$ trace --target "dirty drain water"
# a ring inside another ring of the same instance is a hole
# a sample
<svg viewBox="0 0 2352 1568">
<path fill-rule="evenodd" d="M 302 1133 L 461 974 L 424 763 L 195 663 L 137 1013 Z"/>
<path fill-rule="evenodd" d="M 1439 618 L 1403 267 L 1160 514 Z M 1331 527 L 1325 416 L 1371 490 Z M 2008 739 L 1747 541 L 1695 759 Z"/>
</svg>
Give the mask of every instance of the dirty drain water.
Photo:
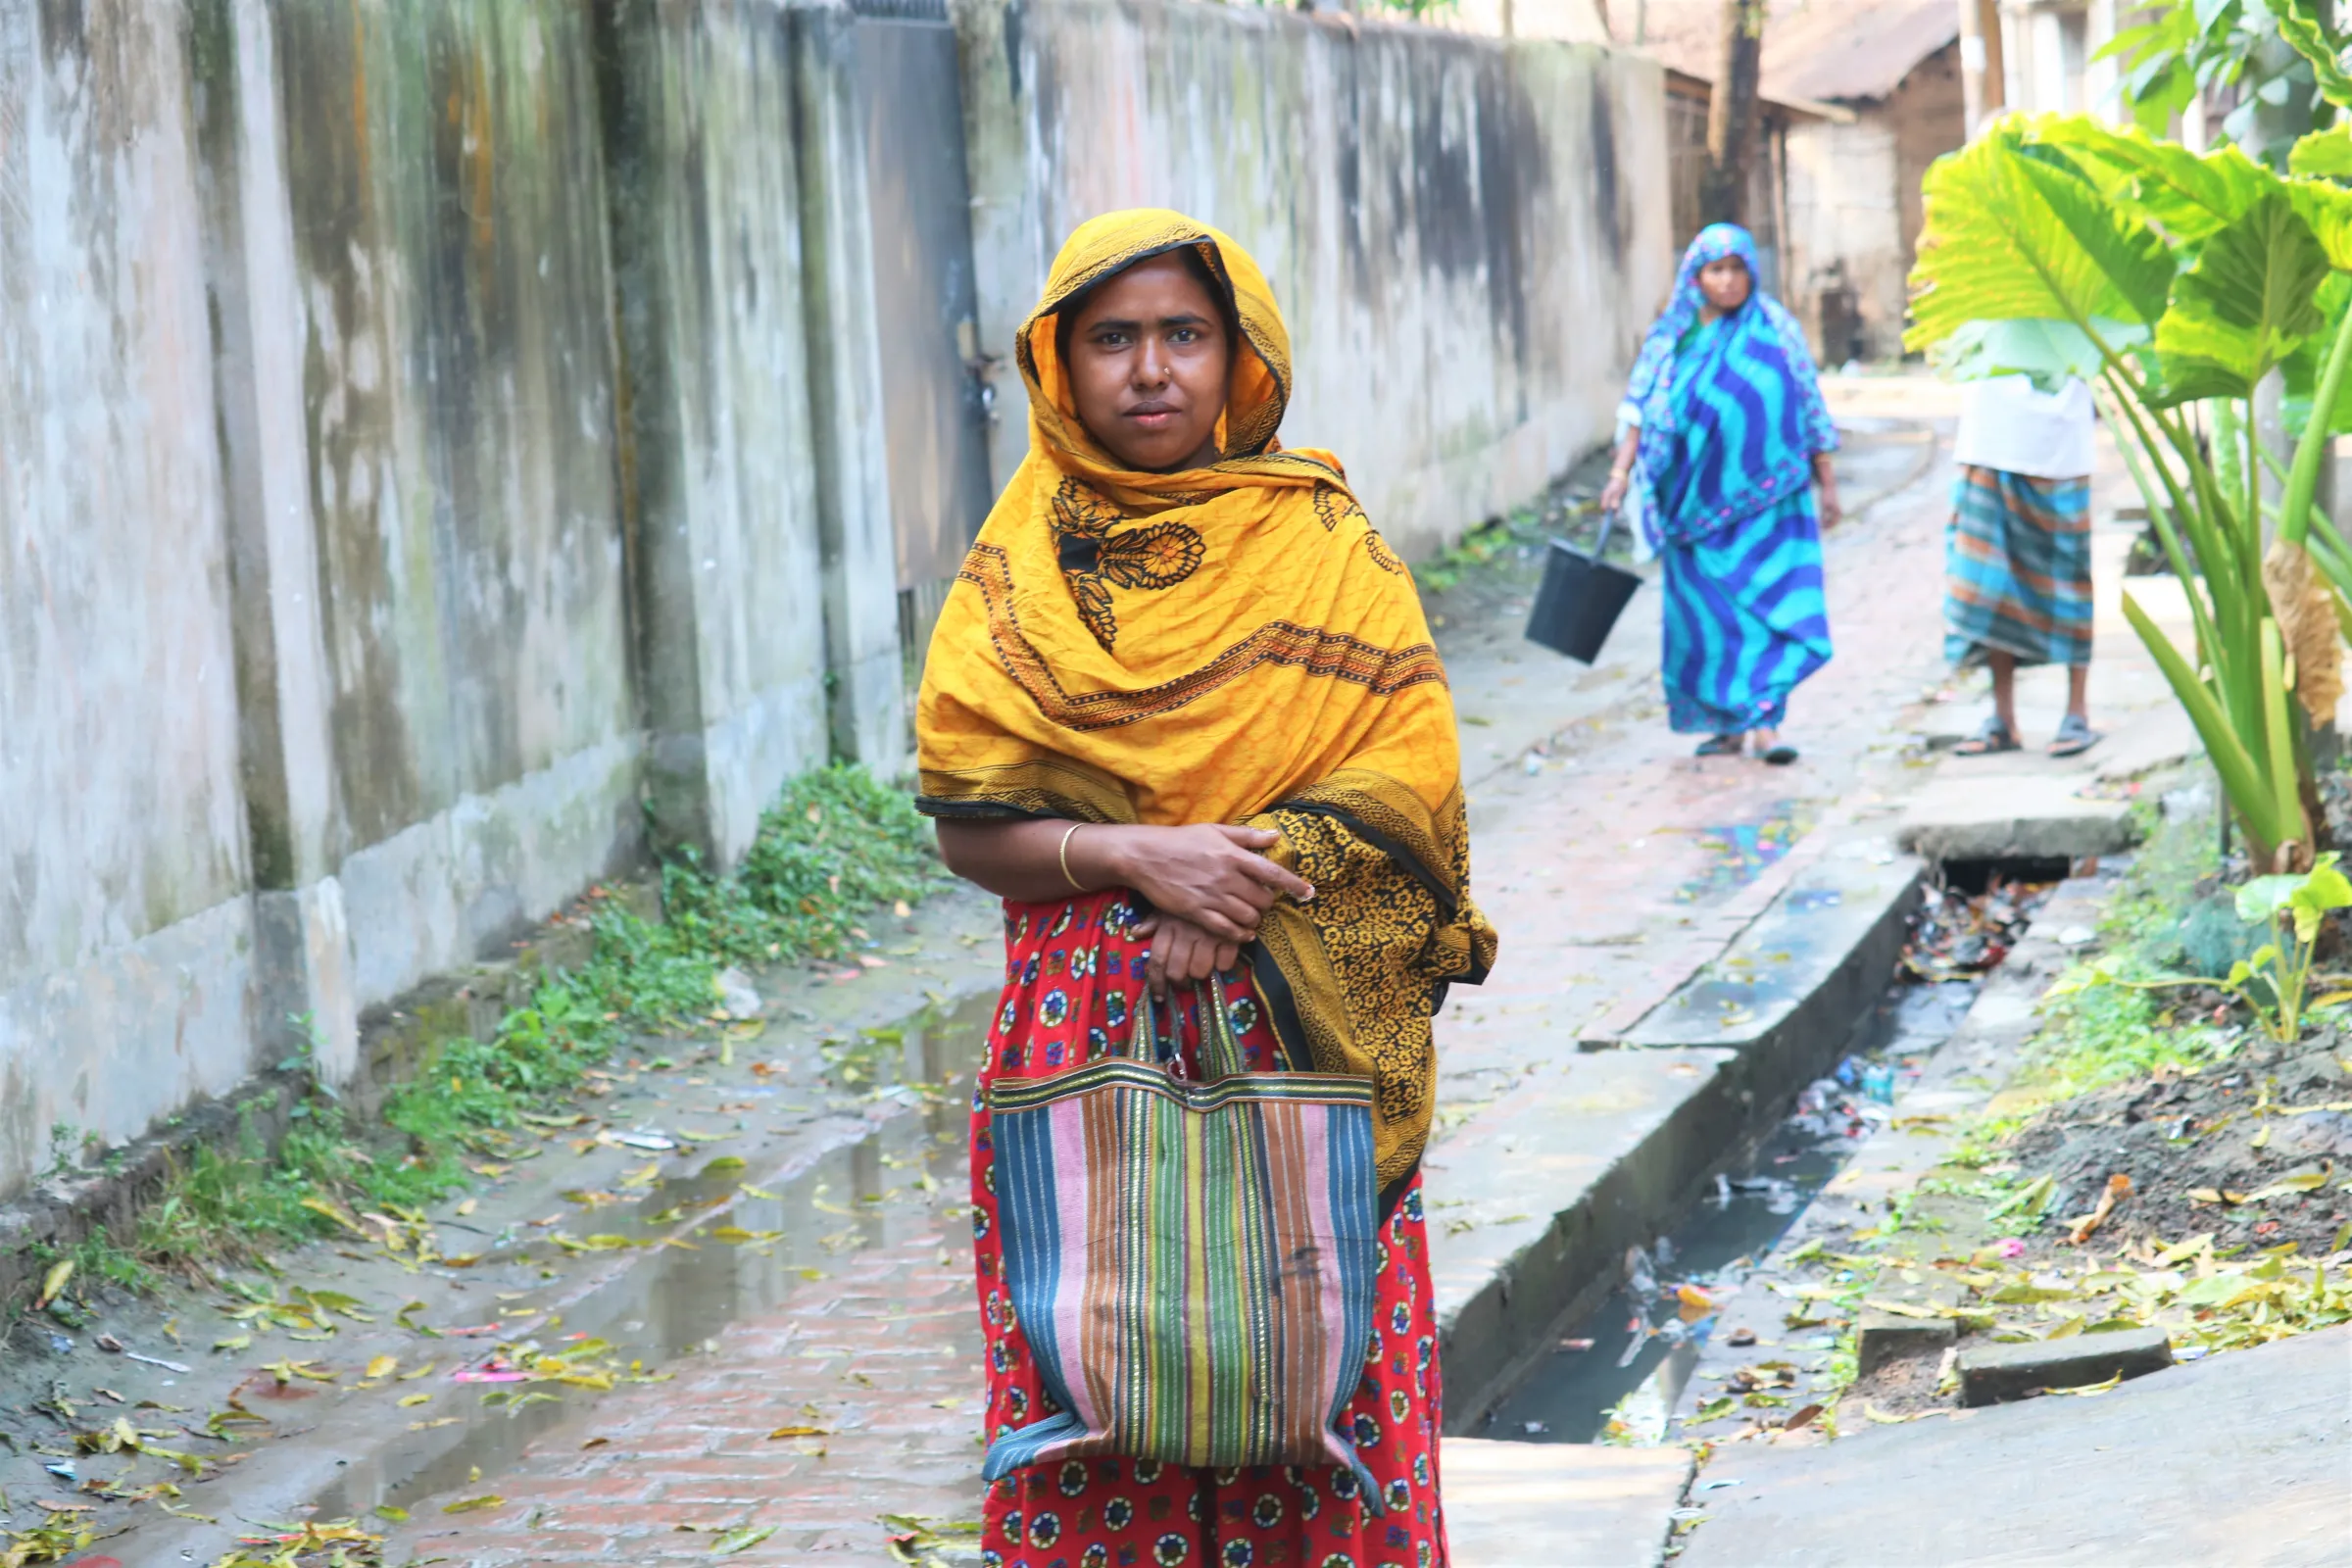
<svg viewBox="0 0 2352 1568">
<path fill-rule="evenodd" d="M 1542 1443 L 1596 1442 L 1622 1402 L 1621 1420 L 1640 1430 L 1652 1406 L 1659 1431 L 1696 1363 L 1698 1343 L 1740 1326 L 1718 1323 L 1707 1297 L 1728 1294 L 1771 1249 L 1890 1110 L 1870 1092 L 1905 1073 L 1905 1060 L 1932 1053 L 1957 1028 L 1977 991 L 1974 981 L 1892 987 L 1857 1028 L 1838 1080 L 1824 1080 L 1805 1091 L 1796 1110 L 1689 1210 L 1675 1229 L 1633 1259 L 1629 1281 L 1582 1323 L 1565 1330 L 1559 1343 L 1494 1410 L 1480 1436 Z"/>
</svg>

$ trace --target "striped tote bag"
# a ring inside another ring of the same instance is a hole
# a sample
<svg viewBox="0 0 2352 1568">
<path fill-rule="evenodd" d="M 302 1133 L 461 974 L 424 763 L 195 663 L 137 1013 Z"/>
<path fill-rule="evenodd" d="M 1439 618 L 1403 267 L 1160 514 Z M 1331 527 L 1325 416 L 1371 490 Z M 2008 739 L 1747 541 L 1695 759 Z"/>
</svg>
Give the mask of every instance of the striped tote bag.
<svg viewBox="0 0 2352 1568">
<path fill-rule="evenodd" d="M 1338 1465 L 1353 1470 L 1376 1510 L 1380 1493 L 1336 1420 L 1359 1383 L 1370 1334 L 1379 1245 L 1371 1079 L 1313 1073 L 1245 1073 L 1223 999 L 1213 984 L 1200 1000 L 1208 1078 L 1193 1082 L 1156 1063 L 1154 1013 L 1146 993 L 1127 1051 L 1054 1078 L 998 1078 L 989 1091 L 1005 1285 L 1054 1413 L 995 1440 L 982 1472 L 992 1482 L 1020 1466 L 1108 1454 L 1221 1469 L 1259 1464 Z"/>
</svg>

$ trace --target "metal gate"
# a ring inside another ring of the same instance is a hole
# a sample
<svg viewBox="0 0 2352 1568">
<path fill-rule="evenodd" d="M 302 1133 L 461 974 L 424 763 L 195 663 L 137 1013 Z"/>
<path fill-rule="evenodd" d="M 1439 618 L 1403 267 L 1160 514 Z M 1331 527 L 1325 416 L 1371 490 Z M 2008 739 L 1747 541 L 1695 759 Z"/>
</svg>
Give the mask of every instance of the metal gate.
<svg viewBox="0 0 2352 1568">
<path fill-rule="evenodd" d="M 858 65 L 864 117 L 888 466 L 896 537 L 902 630 L 912 671 L 918 666 L 945 594 L 992 500 L 983 387 L 971 364 L 976 355 L 976 304 L 956 40 L 942 0 L 856 0 Z"/>
</svg>

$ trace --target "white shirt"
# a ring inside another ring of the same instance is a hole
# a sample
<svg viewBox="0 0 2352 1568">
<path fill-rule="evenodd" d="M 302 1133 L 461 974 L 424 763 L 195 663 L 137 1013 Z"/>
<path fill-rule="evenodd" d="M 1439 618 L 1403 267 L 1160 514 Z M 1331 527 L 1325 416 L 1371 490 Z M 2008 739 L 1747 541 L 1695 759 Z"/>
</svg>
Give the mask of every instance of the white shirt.
<svg viewBox="0 0 2352 1568">
<path fill-rule="evenodd" d="M 2071 377 L 2057 394 L 2040 393 L 2027 375 L 2015 374 L 1965 383 L 1954 454 L 1955 463 L 2043 478 L 2087 477 L 2094 465 L 2094 399 L 2086 384 Z"/>
</svg>

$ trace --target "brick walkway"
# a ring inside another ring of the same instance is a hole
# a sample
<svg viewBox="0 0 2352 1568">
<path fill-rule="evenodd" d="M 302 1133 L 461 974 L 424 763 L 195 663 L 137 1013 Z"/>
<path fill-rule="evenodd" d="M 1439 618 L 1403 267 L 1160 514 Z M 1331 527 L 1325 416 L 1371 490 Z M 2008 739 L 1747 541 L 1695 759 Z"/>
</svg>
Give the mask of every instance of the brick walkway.
<svg viewBox="0 0 2352 1568">
<path fill-rule="evenodd" d="M 907 1233 L 883 1247 L 844 1257 L 830 1278 L 807 1285 L 776 1310 L 730 1326 L 705 1354 L 671 1363 L 672 1382 L 627 1387 L 604 1399 L 590 1419 L 550 1432 L 506 1472 L 487 1476 L 463 1495 L 500 1494 L 503 1505 L 451 1517 L 440 1512 L 448 1497 L 425 1503 L 387 1544 L 387 1561 L 437 1560 L 478 1568 L 710 1560 L 722 1534 L 742 1526 L 775 1527 L 774 1536 L 723 1561 L 747 1564 L 889 1562 L 881 1510 L 950 1521 L 978 1518 L 976 1394 L 982 1383 L 968 1228 L 956 1193 L 944 1189 L 929 1210 L 898 1217 Z M 785 1426 L 818 1427 L 822 1438 L 770 1438 Z"/>
</svg>

